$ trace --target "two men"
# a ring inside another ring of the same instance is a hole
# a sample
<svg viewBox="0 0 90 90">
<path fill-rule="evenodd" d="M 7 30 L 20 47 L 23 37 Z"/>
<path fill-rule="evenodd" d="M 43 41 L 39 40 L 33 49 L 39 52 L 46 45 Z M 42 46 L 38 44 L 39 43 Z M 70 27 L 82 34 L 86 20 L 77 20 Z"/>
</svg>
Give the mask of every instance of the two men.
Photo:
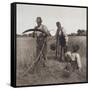
<svg viewBox="0 0 90 90">
<path fill-rule="evenodd" d="M 46 26 L 42 24 L 42 20 L 41 17 L 37 17 L 36 20 L 37 26 L 35 26 L 35 29 L 38 29 L 44 32 L 45 33 L 37 32 L 36 33 L 37 37 L 37 41 L 36 39 L 37 43 L 36 51 L 37 57 L 39 55 L 41 50 L 43 46 L 44 43 L 44 45 L 43 52 L 42 52 L 44 60 L 47 60 L 47 36 L 50 35 L 50 34 Z M 56 22 L 57 29 L 56 36 L 56 57 L 60 57 L 60 60 L 64 59 L 62 57 L 64 53 L 64 48 L 66 47 L 68 40 L 67 36 L 63 30 L 62 26 L 61 28 L 61 23 L 60 22 Z"/>
</svg>

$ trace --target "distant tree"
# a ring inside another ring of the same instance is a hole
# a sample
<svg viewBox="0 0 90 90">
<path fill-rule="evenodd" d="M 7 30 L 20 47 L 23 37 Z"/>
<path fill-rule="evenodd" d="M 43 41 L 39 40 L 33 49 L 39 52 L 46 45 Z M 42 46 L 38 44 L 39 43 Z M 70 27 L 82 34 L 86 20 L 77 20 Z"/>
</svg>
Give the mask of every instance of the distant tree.
<svg viewBox="0 0 90 90">
<path fill-rule="evenodd" d="M 81 35 L 81 31 L 82 30 L 78 29 L 77 34 L 80 35 Z"/>
<path fill-rule="evenodd" d="M 84 36 L 86 35 L 86 31 L 82 29 L 78 29 L 77 31 L 77 35 Z"/>
</svg>

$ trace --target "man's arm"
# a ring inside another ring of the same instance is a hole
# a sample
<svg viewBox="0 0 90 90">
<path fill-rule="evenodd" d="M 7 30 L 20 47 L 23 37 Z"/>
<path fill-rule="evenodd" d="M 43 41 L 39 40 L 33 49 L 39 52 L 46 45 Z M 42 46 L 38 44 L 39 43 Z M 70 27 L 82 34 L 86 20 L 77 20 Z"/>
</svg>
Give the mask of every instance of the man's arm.
<svg viewBox="0 0 90 90">
<path fill-rule="evenodd" d="M 68 42 L 68 36 L 65 31 L 63 27 L 62 27 L 65 38 L 67 44 Z"/>
<path fill-rule="evenodd" d="M 77 54 L 77 62 L 79 69 L 79 71 L 82 67 L 80 56 L 81 55 Z"/>
<path fill-rule="evenodd" d="M 49 37 L 50 33 L 47 27 L 45 26 L 43 26 L 43 30 L 46 34 L 47 35 L 48 35 Z"/>
</svg>

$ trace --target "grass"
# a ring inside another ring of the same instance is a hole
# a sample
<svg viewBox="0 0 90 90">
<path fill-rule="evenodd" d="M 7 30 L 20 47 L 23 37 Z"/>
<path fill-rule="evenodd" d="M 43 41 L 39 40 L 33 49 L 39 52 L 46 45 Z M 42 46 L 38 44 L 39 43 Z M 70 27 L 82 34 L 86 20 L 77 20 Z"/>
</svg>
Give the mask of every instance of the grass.
<svg viewBox="0 0 90 90">
<path fill-rule="evenodd" d="M 60 83 L 64 83 L 79 82 L 86 82 L 86 65 L 87 67 L 86 60 L 86 37 L 84 36 L 70 36 L 69 39 L 69 47 L 70 51 L 72 48 L 70 47 L 74 44 L 78 44 L 80 47 L 79 51 L 77 52 L 80 54 L 81 58 L 82 66 L 83 66 L 81 72 L 77 72 L 69 73 L 64 71 L 63 68 L 65 67 L 66 63 L 61 63 L 57 61 L 54 57 L 55 55 L 55 51 L 52 51 L 50 48 L 50 44 L 55 42 L 55 39 L 53 38 L 49 38 L 48 43 L 48 60 L 46 62 L 47 67 L 43 67 L 42 62 L 38 62 L 37 66 L 36 64 L 34 70 L 34 72 L 33 73 L 27 72 L 25 76 L 23 76 L 23 72 L 24 74 L 25 72 L 34 61 L 36 56 L 35 57 L 36 53 L 36 44 L 35 39 L 34 39 L 30 37 L 17 37 L 17 77 L 16 82 L 17 86 L 28 85 L 46 84 Z"/>
</svg>

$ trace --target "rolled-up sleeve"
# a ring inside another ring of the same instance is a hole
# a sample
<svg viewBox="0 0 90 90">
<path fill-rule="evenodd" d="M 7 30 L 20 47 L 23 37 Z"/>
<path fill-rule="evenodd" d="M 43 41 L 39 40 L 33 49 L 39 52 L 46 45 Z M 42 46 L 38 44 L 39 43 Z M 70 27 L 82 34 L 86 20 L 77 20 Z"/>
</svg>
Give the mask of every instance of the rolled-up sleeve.
<svg viewBox="0 0 90 90">
<path fill-rule="evenodd" d="M 65 29 L 63 27 L 63 31 L 65 38 L 67 44 L 68 41 L 68 35 L 66 33 Z"/>
<path fill-rule="evenodd" d="M 80 70 L 82 68 L 81 59 L 79 54 L 77 54 L 76 58 L 77 56 L 77 63 Z"/>
</svg>

